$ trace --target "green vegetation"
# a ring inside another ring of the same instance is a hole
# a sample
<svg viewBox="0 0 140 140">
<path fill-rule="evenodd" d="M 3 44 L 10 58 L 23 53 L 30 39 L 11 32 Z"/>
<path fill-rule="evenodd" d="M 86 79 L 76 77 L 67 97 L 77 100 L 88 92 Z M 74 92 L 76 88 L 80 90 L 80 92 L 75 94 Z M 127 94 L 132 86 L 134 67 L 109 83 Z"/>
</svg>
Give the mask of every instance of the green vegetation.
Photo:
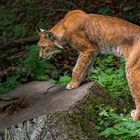
<svg viewBox="0 0 140 140">
<path fill-rule="evenodd" d="M 72 122 L 77 125 L 82 127 L 83 130 L 91 135 L 96 139 L 96 136 L 98 136 L 97 139 L 104 139 L 105 137 L 110 140 L 138 140 L 140 137 L 140 132 L 139 134 L 140 128 L 140 121 L 135 122 L 131 120 L 130 113 L 128 114 L 130 115 L 123 113 L 118 113 L 115 108 L 114 109 L 111 105 L 103 104 L 99 104 L 92 100 L 89 99 L 91 99 L 90 97 L 86 104 L 86 107 L 84 108 L 80 108 L 80 112 L 82 112 L 82 116 L 78 111 L 77 114 L 73 115 L 72 118 Z M 88 122 L 84 120 L 88 120 L 90 122 Z"/>
<path fill-rule="evenodd" d="M 94 68 L 90 76 L 89 75 L 89 79 L 95 81 L 101 85 L 107 90 L 115 97 L 117 97 L 121 94 L 129 94 L 129 90 L 125 76 L 125 70 L 124 72 L 125 67 L 124 60 L 122 59 L 118 60 L 114 60 L 117 59 L 111 55 L 107 56 L 103 56 L 97 57 Z"/>
<path fill-rule="evenodd" d="M 6 82 L 1 84 L 0 87 L 0 94 L 5 93 L 9 91 L 14 88 L 20 84 L 35 80 L 40 80 L 38 81 L 46 80 L 50 82 L 51 83 L 56 83 L 60 85 L 66 85 L 71 79 L 71 77 L 67 75 L 60 75 L 60 73 L 53 64 L 50 63 L 49 60 L 39 58 L 39 48 L 35 45 L 31 45 L 33 46 L 26 46 L 26 53 L 23 58 L 19 59 L 17 63 L 17 69 L 16 73 L 12 76 L 8 78 Z"/>
<path fill-rule="evenodd" d="M 39 58 L 39 48 L 35 45 L 31 45 L 33 46 L 28 46 L 27 48 L 27 52 L 25 56 L 18 62 L 18 66 L 17 73 L 20 74 L 20 73 L 24 75 L 22 79 L 22 75 L 21 77 L 21 81 L 26 82 L 29 78 L 32 82 L 32 80 L 48 80 L 51 78 L 47 75 L 46 74 L 46 70 L 56 70 L 54 66 L 49 63 L 50 62 L 44 59 Z"/>
<path fill-rule="evenodd" d="M 27 46 L 26 48 L 27 52 L 23 58 L 19 60 L 18 59 L 17 66 L 17 70 L 15 74 L 12 77 L 8 78 L 6 82 L 1 84 L 0 87 L 0 94 L 5 93 L 16 87 L 18 85 L 22 83 L 25 83 L 29 81 L 38 80 L 42 81 L 43 80 L 47 80 L 52 81 L 52 78 L 54 82 L 56 78 L 57 80 L 59 76 L 59 73 L 55 67 L 48 61 L 44 59 L 42 59 L 38 57 L 39 53 L 39 48 L 35 45 L 31 45 L 33 46 Z M 49 72 L 52 71 L 54 72 Z"/>
<path fill-rule="evenodd" d="M 6 82 L 5 83 L 1 83 L 0 86 L 0 94 L 6 93 L 18 86 L 20 83 L 16 80 L 19 78 L 15 75 L 13 76 L 8 78 Z"/>
<path fill-rule="evenodd" d="M 140 132 L 139 134 L 140 128 L 140 121 L 135 122 L 127 115 L 125 116 L 122 114 L 119 115 L 114 112 L 114 111 L 115 110 L 110 107 L 104 106 L 104 108 L 102 107 L 99 108 L 99 113 L 100 119 L 99 117 L 98 122 L 99 132 L 100 132 L 99 136 L 105 136 L 105 137 L 117 140 L 137 140 L 135 139 L 140 138 Z M 101 132 L 99 131 L 104 130 Z"/>
<path fill-rule="evenodd" d="M 6 9 L 2 8 L 0 10 L 0 40 L 6 41 L 7 39 L 18 38 L 22 38 L 31 35 L 36 34 L 35 29 L 37 25 L 42 28 L 47 29 L 49 23 L 54 20 L 52 15 L 52 20 L 48 20 L 47 24 L 44 15 L 44 11 L 40 9 L 45 7 L 41 6 L 40 1 L 34 0 L 14 0 L 16 1 L 9 0 Z M 16 62 L 16 73 L 7 79 L 5 83 L 0 83 L 0 94 L 4 94 L 21 84 L 29 82 L 29 81 L 38 80 L 42 81 L 43 80 L 58 84 L 62 86 L 66 85 L 71 79 L 70 75 L 66 74 L 63 74 L 59 71 L 56 68 L 49 60 L 38 58 L 39 48 L 35 45 L 26 46 L 26 51 L 25 55 L 21 59 Z M 98 117 L 96 123 L 96 127 L 99 135 L 113 140 L 132 140 L 136 139 L 140 137 L 140 122 L 133 122 L 130 118 L 127 111 L 125 113 L 127 114 L 118 114 L 115 109 L 109 106 L 105 105 L 96 105 L 91 103 L 85 108 L 84 112 L 93 122 L 96 113 Z M 124 70 L 125 65 L 123 59 L 118 60 L 111 55 L 107 56 L 100 56 L 96 59 L 93 70 L 88 78 L 89 80 L 94 81 L 103 86 L 112 96 L 121 100 L 120 96 L 124 95 L 129 97 L 130 95 L 129 89 L 127 83 Z M 97 13 L 108 16 L 113 15 L 119 16 L 130 21 L 134 23 L 140 24 L 139 16 L 140 12 L 140 1 L 135 5 L 125 5 L 119 8 L 115 4 L 115 8 L 108 3 L 108 6 L 104 6 L 104 0 L 100 7 L 101 1 L 96 1 L 96 5 L 100 5 L 96 10 Z M 87 127 L 88 131 L 93 131 L 93 127 L 92 129 L 91 126 L 86 126 L 81 115 L 75 115 L 74 118 L 74 123 Z M 5 54 L 1 53 L 1 57 L 5 57 Z M 14 52 L 14 48 L 9 51 Z M 60 18 L 60 15 L 58 13 L 58 18 Z M 93 10 L 95 8 L 88 8 Z M 57 21 L 58 19 L 55 19 Z"/>
<path fill-rule="evenodd" d="M 14 0 L 16 1 L 9 0 L 5 6 L 5 8 L 2 7 L 0 10 L 1 14 L 0 15 L 0 39 L 3 40 L 14 38 L 20 38 L 25 37 L 33 33 L 35 28 L 37 24 L 40 19 L 39 16 L 40 16 L 40 12 L 39 1 L 35 0 L 34 1 L 30 0 L 25 0 L 19 1 L 21 0 Z M 44 20 L 41 20 L 43 25 Z M 35 22 L 32 22 L 33 21 Z"/>
<path fill-rule="evenodd" d="M 69 81 L 70 83 L 71 77 L 67 75 L 66 75 L 62 76 L 60 76 L 60 78 L 58 82 L 59 85 L 66 85 Z"/>
</svg>

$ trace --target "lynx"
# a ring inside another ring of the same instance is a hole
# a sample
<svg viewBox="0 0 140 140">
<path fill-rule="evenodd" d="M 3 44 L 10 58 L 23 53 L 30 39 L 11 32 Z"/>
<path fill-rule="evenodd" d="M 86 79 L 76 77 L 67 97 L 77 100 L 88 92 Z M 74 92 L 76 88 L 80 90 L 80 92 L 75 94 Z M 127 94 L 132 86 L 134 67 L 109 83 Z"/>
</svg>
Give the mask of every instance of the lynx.
<svg viewBox="0 0 140 140">
<path fill-rule="evenodd" d="M 39 56 L 45 58 L 43 57 L 48 57 L 51 52 L 57 49 L 63 49 L 66 43 L 70 45 L 79 52 L 79 57 L 75 66 L 72 72 L 72 79 L 65 88 L 70 89 L 78 88 L 87 75 L 89 70 L 92 65 L 97 54 L 101 53 L 102 54 L 112 54 L 116 56 L 123 56 L 125 60 L 126 64 L 125 70 L 128 83 L 130 90 L 135 101 L 136 109 L 131 112 L 131 117 L 132 115 L 133 120 L 140 120 L 140 27 L 131 23 L 115 17 L 105 16 L 94 14 L 88 14 L 82 11 L 78 10 L 73 10 L 66 14 L 64 18 L 57 24 L 49 30 L 45 30 L 41 29 L 40 34 L 39 32 L 40 38 L 38 44 L 40 48 L 40 52 Z"/>
</svg>

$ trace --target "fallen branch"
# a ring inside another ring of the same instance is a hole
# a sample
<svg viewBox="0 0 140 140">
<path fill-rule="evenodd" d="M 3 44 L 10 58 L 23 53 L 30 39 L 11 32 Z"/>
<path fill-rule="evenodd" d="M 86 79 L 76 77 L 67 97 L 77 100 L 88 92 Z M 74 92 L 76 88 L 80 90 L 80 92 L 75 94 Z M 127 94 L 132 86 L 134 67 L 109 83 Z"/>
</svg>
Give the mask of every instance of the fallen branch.
<svg viewBox="0 0 140 140">
<path fill-rule="evenodd" d="M 12 61 L 17 60 L 17 59 L 22 57 L 24 55 L 24 51 L 19 51 L 21 52 L 18 52 L 12 55 L 8 56 L 7 55 L 7 60 Z"/>
<path fill-rule="evenodd" d="M 8 49 L 14 47 L 19 47 L 19 46 L 33 43 L 37 42 L 39 38 L 36 36 L 32 36 L 28 37 L 20 39 L 11 40 L 3 42 L 0 42 L 0 50 L 3 50 Z"/>
</svg>

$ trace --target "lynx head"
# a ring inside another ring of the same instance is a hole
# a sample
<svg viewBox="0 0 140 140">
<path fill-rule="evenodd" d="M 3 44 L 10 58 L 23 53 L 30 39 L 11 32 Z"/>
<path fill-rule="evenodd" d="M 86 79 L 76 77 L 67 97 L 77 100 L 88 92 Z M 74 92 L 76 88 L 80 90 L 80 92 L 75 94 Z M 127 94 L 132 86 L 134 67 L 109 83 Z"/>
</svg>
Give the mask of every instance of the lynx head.
<svg viewBox="0 0 140 140">
<path fill-rule="evenodd" d="M 40 49 L 39 54 L 39 56 L 43 58 L 47 58 L 55 51 L 59 49 L 63 49 L 63 47 L 59 44 L 61 44 L 58 38 L 51 32 L 46 30 L 40 29 L 39 32 L 40 40 L 39 38 L 38 45 Z"/>
</svg>

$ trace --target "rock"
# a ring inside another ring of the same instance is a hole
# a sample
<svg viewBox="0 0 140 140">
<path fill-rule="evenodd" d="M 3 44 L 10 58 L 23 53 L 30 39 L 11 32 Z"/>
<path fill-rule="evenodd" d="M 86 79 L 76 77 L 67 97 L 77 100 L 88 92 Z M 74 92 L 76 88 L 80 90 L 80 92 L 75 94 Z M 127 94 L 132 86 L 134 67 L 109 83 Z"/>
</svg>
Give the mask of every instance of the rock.
<svg viewBox="0 0 140 140">
<path fill-rule="evenodd" d="M 104 138 L 97 137 L 98 133 L 96 129 L 96 120 L 98 119 L 98 115 L 96 111 L 96 106 L 94 110 L 94 105 L 101 105 L 99 104 L 115 106 L 120 111 L 119 107 L 123 104 L 115 100 L 100 87 L 95 84 L 91 82 L 84 84 L 80 87 L 76 89 L 70 90 L 66 90 L 65 87 L 56 86 L 48 83 L 49 82 L 31 82 L 20 87 L 10 92 L 7 96 L 14 99 L 19 98 L 26 97 L 31 103 L 31 105 L 21 109 L 14 114 L 5 116 L 4 112 L 0 117 L 0 129 L 4 131 L 4 140 L 24 140 L 28 139 L 33 140 L 40 140 L 38 139 L 47 140 L 88 140 L 99 139 L 103 140 Z M 91 116 L 87 113 L 87 109 L 90 104 L 92 104 L 95 114 L 91 120 Z M 10 100 L 11 101 L 1 101 L 0 106 L 1 108 L 8 103 L 18 102 L 18 100 L 14 101 Z"/>
</svg>

